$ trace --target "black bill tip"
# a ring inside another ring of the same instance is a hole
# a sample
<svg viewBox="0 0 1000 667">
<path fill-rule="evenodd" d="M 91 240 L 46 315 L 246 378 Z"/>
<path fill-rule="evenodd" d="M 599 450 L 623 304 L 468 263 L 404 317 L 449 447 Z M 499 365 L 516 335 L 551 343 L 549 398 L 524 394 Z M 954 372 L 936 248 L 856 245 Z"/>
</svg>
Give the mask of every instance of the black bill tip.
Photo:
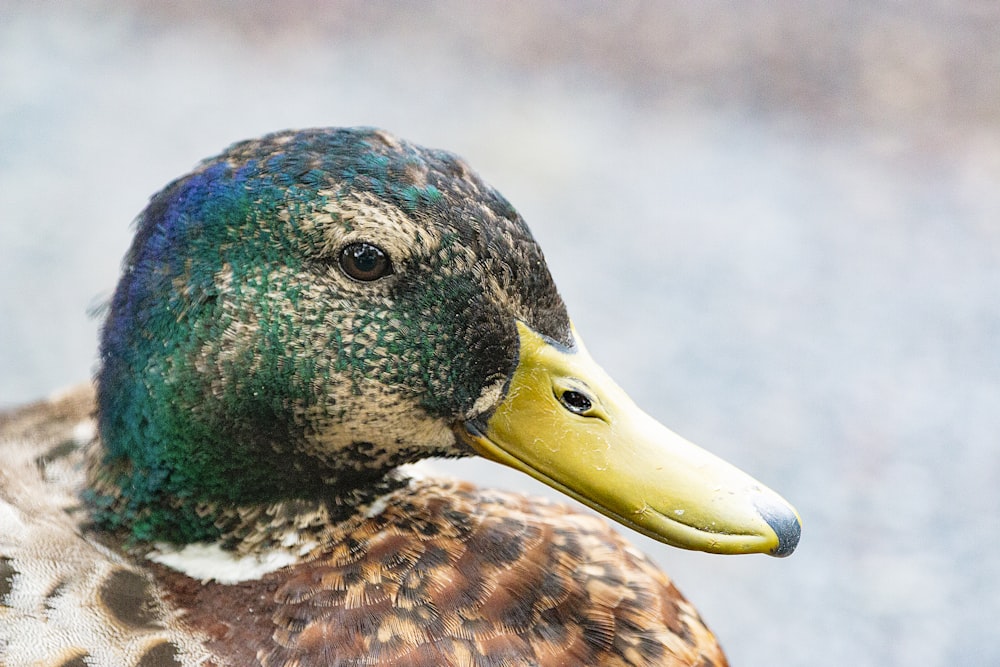
<svg viewBox="0 0 1000 667">
<path fill-rule="evenodd" d="M 801 533 L 801 523 L 799 518 L 792 508 L 787 505 L 766 503 L 757 506 L 758 511 L 767 524 L 773 529 L 779 540 L 778 544 L 769 554 L 778 557 L 784 557 L 790 555 L 798 545 Z"/>
</svg>

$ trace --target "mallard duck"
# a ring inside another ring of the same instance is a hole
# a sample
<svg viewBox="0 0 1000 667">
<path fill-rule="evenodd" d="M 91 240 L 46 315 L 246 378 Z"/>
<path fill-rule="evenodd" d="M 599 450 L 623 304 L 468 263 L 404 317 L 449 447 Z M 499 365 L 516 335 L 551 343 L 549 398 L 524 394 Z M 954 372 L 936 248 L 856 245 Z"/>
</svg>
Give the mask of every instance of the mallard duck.
<svg viewBox="0 0 1000 667">
<path fill-rule="evenodd" d="M 88 385 L 2 416 L 0 428 L 0 663 L 7 665 L 236 665 L 294 666 L 721 665 L 726 661 L 711 632 L 666 576 L 598 517 L 546 501 L 418 475 L 412 463 L 430 457 L 482 456 L 521 470 L 629 528 L 674 546 L 711 552 L 789 554 L 798 542 L 801 522 L 789 503 L 745 474 L 676 435 L 642 412 L 590 357 L 568 316 L 539 248 L 517 211 L 455 155 L 414 145 L 380 130 L 357 128 L 287 131 L 236 144 L 161 190 L 142 213 L 102 330 L 96 389 Z"/>
</svg>

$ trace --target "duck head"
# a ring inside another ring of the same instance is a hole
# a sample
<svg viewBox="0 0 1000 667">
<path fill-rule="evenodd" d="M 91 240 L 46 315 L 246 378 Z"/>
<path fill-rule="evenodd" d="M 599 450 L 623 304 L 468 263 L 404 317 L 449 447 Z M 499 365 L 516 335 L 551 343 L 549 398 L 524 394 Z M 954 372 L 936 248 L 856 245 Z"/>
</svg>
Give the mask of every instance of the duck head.
<svg viewBox="0 0 1000 667">
<path fill-rule="evenodd" d="M 207 504 L 235 507 L 293 499 L 337 498 L 347 504 L 364 489 L 383 488 L 393 468 L 425 457 L 479 455 L 517 468 L 642 533 L 676 546 L 723 553 L 790 553 L 799 538 L 799 518 L 789 504 L 755 480 L 671 432 L 640 410 L 590 357 L 574 329 L 535 241 L 516 210 L 454 155 L 409 144 L 379 130 L 359 128 L 283 132 L 235 145 L 155 195 L 141 216 L 102 334 L 98 400 L 103 453 L 101 489 L 90 498 L 99 524 L 127 529 L 134 539 L 185 542 L 218 538 L 218 520 L 197 509 Z"/>
</svg>

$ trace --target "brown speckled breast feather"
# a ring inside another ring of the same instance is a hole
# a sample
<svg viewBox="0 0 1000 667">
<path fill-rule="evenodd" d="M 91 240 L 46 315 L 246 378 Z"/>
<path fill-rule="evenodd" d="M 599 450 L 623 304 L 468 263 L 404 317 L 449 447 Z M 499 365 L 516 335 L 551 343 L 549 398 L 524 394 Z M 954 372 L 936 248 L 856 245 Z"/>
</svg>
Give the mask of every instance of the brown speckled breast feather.
<svg viewBox="0 0 1000 667">
<path fill-rule="evenodd" d="M 188 611 L 186 621 L 210 635 L 209 648 L 233 665 L 263 664 L 268 667 L 353 666 L 369 665 L 409 667 L 535 665 L 542 667 L 605 665 L 725 665 L 720 649 L 698 615 L 666 577 L 597 518 L 524 496 L 479 490 L 465 483 L 426 481 L 398 493 L 383 513 L 330 528 L 327 543 L 316 550 L 316 560 L 268 574 L 263 580 L 233 585 L 203 584 L 159 565 L 153 574 L 167 592 L 167 600 Z"/>
</svg>

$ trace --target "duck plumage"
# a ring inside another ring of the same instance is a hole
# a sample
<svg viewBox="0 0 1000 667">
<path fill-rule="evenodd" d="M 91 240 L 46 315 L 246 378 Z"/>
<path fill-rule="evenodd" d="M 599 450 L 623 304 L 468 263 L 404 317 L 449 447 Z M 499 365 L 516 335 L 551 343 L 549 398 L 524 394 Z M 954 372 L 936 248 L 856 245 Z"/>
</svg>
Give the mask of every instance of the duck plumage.
<svg viewBox="0 0 1000 667">
<path fill-rule="evenodd" d="M 523 470 L 627 526 L 677 546 L 727 553 L 790 553 L 798 539 L 799 519 L 783 499 L 648 419 L 591 361 L 572 326 L 537 245 L 514 208 L 455 156 L 409 144 L 377 129 L 293 130 L 238 144 L 156 194 L 142 215 L 103 329 L 98 381 L 0 418 L 0 665 L 343 665 L 724 665 L 717 641 L 670 580 L 599 518 L 538 499 L 415 475 L 409 464 L 431 456 L 482 455 Z"/>
</svg>

